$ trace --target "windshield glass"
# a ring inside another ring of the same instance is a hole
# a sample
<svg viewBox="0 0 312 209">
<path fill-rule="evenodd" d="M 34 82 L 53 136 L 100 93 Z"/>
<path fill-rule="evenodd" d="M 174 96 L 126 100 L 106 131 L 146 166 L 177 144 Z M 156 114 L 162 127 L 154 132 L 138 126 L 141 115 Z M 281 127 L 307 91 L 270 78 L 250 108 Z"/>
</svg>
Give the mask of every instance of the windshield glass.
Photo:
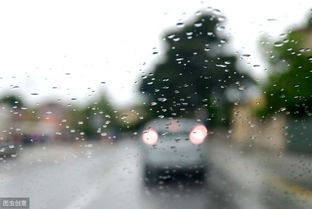
<svg viewBox="0 0 312 209">
<path fill-rule="evenodd" d="M 102 1 L 96 0 L 7 0 L 0 3 L 0 209 L 223 209 L 312 209 L 312 16 L 311 1 L 303 0 L 290 1 L 272 0 L 252 1 L 202 0 L 188 1 L 170 0 L 147 1 L 139 0 Z"/>
</svg>

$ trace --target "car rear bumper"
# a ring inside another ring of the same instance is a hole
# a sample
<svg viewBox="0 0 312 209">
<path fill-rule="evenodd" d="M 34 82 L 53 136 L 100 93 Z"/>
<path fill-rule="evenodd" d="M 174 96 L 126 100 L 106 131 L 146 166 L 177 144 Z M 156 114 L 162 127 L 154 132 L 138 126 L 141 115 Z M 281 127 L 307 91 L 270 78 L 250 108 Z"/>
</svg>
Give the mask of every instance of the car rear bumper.
<svg viewBox="0 0 312 209">
<path fill-rule="evenodd" d="M 177 165 L 169 165 L 171 166 L 165 165 L 157 165 L 145 164 L 144 168 L 153 172 L 168 172 L 175 173 L 193 171 L 206 171 L 208 166 L 207 167 L 206 163 L 199 163 L 201 164 L 189 165 L 185 165 L 181 166 Z"/>
<path fill-rule="evenodd" d="M 170 169 L 192 169 L 197 167 L 201 167 L 205 166 L 206 162 L 205 155 L 195 154 L 188 154 L 183 156 L 178 154 L 174 154 L 174 155 L 166 153 L 161 154 L 157 153 L 153 155 L 153 153 L 147 153 L 147 154 L 143 156 L 143 160 L 144 164 L 150 167 L 154 167 L 156 169 L 163 169 L 161 168 Z"/>
<path fill-rule="evenodd" d="M 206 180 L 209 173 L 208 166 L 204 165 L 199 165 L 188 167 L 183 167 L 179 168 L 173 167 L 158 167 L 147 165 L 146 164 L 143 170 L 144 179 L 146 184 L 157 184 L 161 182 L 172 182 L 184 184 L 185 183 L 189 183 L 192 185 L 195 183 L 202 185 Z"/>
</svg>

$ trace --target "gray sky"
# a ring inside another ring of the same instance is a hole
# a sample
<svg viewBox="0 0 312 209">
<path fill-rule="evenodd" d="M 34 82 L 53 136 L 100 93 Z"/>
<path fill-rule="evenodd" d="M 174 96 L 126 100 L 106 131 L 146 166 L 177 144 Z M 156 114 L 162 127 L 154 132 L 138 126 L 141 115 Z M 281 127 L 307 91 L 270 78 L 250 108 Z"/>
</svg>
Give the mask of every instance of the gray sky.
<svg viewBox="0 0 312 209">
<path fill-rule="evenodd" d="M 165 30 L 174 27 L 176 23 L 191 18 L 199 10 L 220 9 L 227 18 L 226 31 L 230 34 L 235 52 L 252 55 L 248 58 L 244 58 L 243 62 L 247 63 L 250 67 L 251 73 L 260 78 L 264 75 L 263 71 L 265 67 L 257 50 L 258 38 L 265 33 L 275 37 L 293 26 L 300 25 L 307 15 L 311 6 L 311 1 L 304 0 L 290 1 L 273 0 L 251 1 L 240 1 L 212 0 L 208 1 L 180 0 L 159 0 L 155 1 L 137 0 L 104 1 L 96 0 L 55 0 L 51 1 L 37 0 L 11 0 L 9 1 L 0 1 L 0 93 L 7 92 L 22 94 L 28 102 L 34 103 L 53 98 L 68 102 L 72 98 L 76 98 L 76 103 L 84 103 L 103 91 L 108 93 L 114 104 L 121 106 L 137 102 L 136 93 L 136 82 L 141 74 L 149 70 L 162 56 L 162 47 L 161 35 Z M 158 55 L 151 54 L 156 50 L 160 51 Z M 261 67 L 251 67 L 258 64 Z"/>
</svg>

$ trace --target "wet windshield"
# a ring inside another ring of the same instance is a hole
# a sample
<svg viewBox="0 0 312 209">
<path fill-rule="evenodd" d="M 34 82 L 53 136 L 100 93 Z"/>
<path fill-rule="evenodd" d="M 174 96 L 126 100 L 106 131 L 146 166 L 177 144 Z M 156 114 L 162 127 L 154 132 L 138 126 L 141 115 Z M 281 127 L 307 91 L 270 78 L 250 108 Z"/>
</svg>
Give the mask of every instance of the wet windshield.
<svg viewBox="0 0 312 209">
<path fill-rule="evenodd" d="M 190 1 L 166 0 L 150 1 L 134 0 L 130 1 L 66 0 L 43 1 L 39 0 L 13 0 L 0 2 L 0 209 L 234 209 L 312 209 L 312 17 L 311 2 L 305 0 L 289 1 L 246 1 L 206 0 Z"/>
</svg>

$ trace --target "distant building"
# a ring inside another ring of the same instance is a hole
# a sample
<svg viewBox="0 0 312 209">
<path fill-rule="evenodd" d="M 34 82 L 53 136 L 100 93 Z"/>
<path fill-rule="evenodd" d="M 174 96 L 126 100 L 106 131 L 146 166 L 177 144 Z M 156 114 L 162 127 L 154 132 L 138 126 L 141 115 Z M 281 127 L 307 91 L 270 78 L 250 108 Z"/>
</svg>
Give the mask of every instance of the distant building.
<svg viewBox="0 0 312 209">
<path fill-rule="evenodd" d="M 243 104 L 237 106 L 233 109 L 232 126 L 232 140 L 237 143 L 244 145 L 251 148 L 263 148 L 271 150 L 280 151 L 285 149 L 286 143 L 286 139 L 284 133 L 284 129 L 286 122 L 286 118 L 282 115 L 277 115 L 271 118 L 261 121 L 254 115 L 255 109 L 265 104 L 264 97 L 261 96 L 257 98 L 254 98 Z"/>
<path fill-rule="evenodd" d="M 66 122 L 67 114 L 66 108 L 63 104 L 53 102 L 47 103 L 46 103 L 37 108 L 38 121 L 35 128 L 34 127 L 33 133 L 46 138 L 43 140 L 51 141 L 60 140 L 65 139 L 63 138 L 67 136 L 62 136 L 64 132 L 63 130 L 64 128 L 63 123 Z"/>
</svg>

